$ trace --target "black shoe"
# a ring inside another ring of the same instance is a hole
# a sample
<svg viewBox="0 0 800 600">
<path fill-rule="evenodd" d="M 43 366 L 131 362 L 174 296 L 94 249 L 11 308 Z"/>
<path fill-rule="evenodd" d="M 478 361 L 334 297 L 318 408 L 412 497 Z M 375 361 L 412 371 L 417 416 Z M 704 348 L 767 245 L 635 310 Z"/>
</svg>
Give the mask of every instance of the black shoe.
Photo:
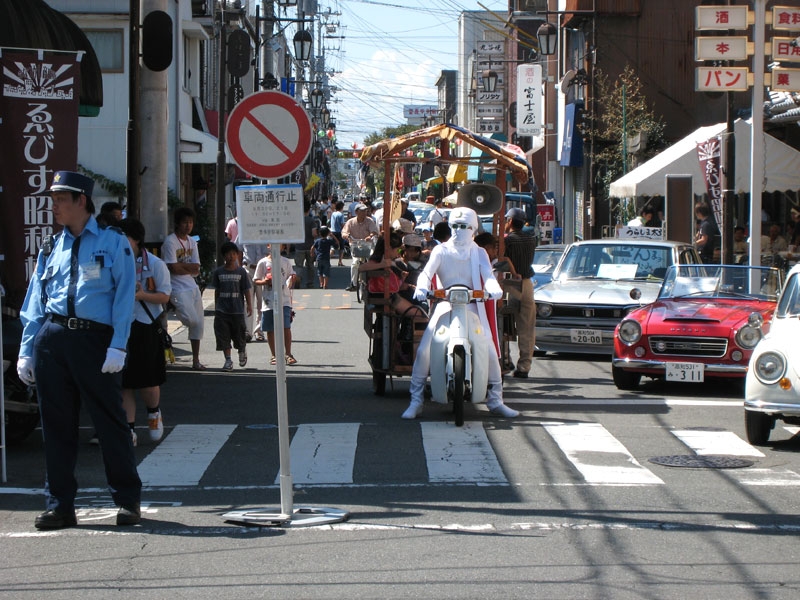
<svg viewBox="0 0 800 600">
<path fill-rule="evenodd" d="M 35 519 L 35 527 L 38 529 L 60 529 L 68 527 L 72 527 L 77 525 L 77 519 L 74 511 L 70 513 L 62 513 L 52 509 L 39 514 Z"/>
<path fill-rule="evenodd" d="M 527 372 L 523 372 L 516 370 L 512 373 L 514 378 L 526 379 L 530 376 Z"/>
<path fill-rule="evenodd" d="M 117 526 L 126 526 L 139 524 L 141 520 L 141 513 L 139 505 L 128 506 L 121 506 L 117 514 L 116 522 Z"/>
</svg>

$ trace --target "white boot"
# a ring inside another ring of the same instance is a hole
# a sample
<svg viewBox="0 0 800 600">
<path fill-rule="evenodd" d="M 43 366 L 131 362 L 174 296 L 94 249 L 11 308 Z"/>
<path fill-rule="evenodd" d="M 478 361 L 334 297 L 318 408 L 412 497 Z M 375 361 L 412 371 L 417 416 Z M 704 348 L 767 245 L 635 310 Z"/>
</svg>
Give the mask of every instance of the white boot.
<svg viewBox="0 0 800 600">
<path fill-rule="evenodd" d="M 487 406 L 491 414 L 507 418 L 513 418 L 519 416 L 520 412 L 507 406 L 501 401 L 496 401 L 492 403 L 487 403 Z"/>
<path fill-rule="evenodd" d="M 423 407 L 423 401 L 412 400 L 408 407 L 402 415 L 402 419 L 408 419 L 412 420 L 416 418 L 421 414 Z"/>
<path fill-rule="evenodd" d="M 425 379 L 417 380 L 412 376 L 410 387 L 411 402 L 406 410 L 402 415 L 402 419 L 414 419 L 421 414 L 423 408 Z"/>
</svg>

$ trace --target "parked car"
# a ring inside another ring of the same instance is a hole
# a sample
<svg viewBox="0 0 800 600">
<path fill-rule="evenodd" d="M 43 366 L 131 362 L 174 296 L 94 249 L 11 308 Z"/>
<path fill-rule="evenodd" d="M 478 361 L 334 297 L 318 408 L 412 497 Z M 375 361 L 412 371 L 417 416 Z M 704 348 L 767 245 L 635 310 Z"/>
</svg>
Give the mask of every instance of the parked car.
<svg viewBox="0 0 800 600">
<path fill-rule="evenodd" d="M 421 200 L 419 192 L 408 192 L 405 196 L 405 198 L 409 200 L 409 203 L 414 202 L 418 202 Z"/>
<path fill-rule="evenodd" d="M 562 244 L 546 244 L 538 246 L 535 250 L 532 266 L 534 273 L 533 277 L 534 287 L 540 287 L 552 280 L 553 273 L 558 262 L 566 249 L 566 245 Z"/>
<path fill-rule="evenodd" d="M 612 361 L 612 374 L 615 385 L 621 390 L 632 390 L 638 387 L 642 376 L 669 381 L 693 383 L 703 382 L 708 378 L 745 379 L 752 352 L 762 337 L 762 325 L 772 317 L 783 285 L 784 273 L 778 268 L 737 265 L 673 265 L 668 271 L 655 302 L 629 313 L 616 328 Z"/>
<path fill-rule="evenodd" d="M 694 246 L 687 243 L 657 240 L 627 240 L 610 238 L 577 242 L 567 246 L 553 273 L 552 281 L 534 289 L 537 313 L 536 330 L 536 351 L 544 352 L 587 353 L 612 355 L 614 332 L 617 325 L 627 313 L 656 299 L 667 270 L 671 265 L 701 263 Z M 635 287 L 640 291 L 638 300 L 631 299 L 630 292 Z"/>
<path fill-rule="evenodd" d="M 800 359 L 797 341 L 800 337 L 800 265 L 791 269 L 770 325 L 769 331 L 756 347 L 751 356 L 745 384 L 744 414 L 746 437 L 751 444 L 762 445 L 767 443 L 777 419 L 789 424 L 800 425 Z"/>
</svg>

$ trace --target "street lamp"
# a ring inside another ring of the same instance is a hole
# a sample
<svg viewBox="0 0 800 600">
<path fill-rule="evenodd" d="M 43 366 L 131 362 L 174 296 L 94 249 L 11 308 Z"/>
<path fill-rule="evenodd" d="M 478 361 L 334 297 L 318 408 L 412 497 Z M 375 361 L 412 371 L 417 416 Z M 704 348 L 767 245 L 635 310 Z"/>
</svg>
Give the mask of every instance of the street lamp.
<svg viewBox="0 0 800 600">
<path fill-rule="evenodd" d="M 312 109 L 317 110 L 322 106 L 324 99 L 324 93 L 320 88 L 316 88 L 310 92 L 309 97 Z"/>
<path fill-rule="evenodd" d="M 307 61 L 310 57 L 313 44 L 313 39 L 309 31 L 304 29 L 298 31 L 293 38 L 293 43 L 296 59 L 302 61 Z"/>
<path fill-rule="evenodd" d="M 330 110 L 326 107 L 320 111 L 320 114 L 321 120 L 323 127 L 327 128 L 330 123 Z"/>
<path fill-rule="evenodd" d="M 491 70 L 485 70 L 482 74 L 484 90 L 485 92 L 492 93 L 496 91 L 497 83 L 498 79 L 498 75 L 495 71 Z"/>
<path fill-rule="evenodd" d="M 556 26 L 548 22 L 544 22 L 538 29 L 536 34 L 540 51 L 542 55 L 552 55 L 556 53 L 557 39 L 557 30 Z"/>
</svg>

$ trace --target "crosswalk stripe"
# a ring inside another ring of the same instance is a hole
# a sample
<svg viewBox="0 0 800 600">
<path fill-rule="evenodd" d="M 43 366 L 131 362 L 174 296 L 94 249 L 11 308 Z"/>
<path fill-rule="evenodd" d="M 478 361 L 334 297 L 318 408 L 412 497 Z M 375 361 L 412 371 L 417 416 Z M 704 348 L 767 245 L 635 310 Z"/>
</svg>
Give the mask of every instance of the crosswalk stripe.
<svg viewBox="0 0 800 600">
<path fill-rule="evenodd" d="M 420 424 L 429 480 L 431 482 L 508 483 L 481 423 L 466 422 L 462 427 L 456 427 L 453 423 L 443 422 L 424 422 Z"/>
<path fill-rule="evenodd" d="M 214 458 L 236 428 L 234 424 L 216 425 L 184 425 L 176 426 L 144 460 L 138 465 L 137 469 L 143 485 L 152 487 L 197 485 Z"/>
<path fill-rule="evenodd" d="M 678 438 L 698 455 L 722 455 L 741 456 L 764 457 L 764 454 L 743 440 L 733 432 L 725 431 L 713 431 L 697 429 L 698 430 L 672 430 L 672 434 Z"/>
<path fill-rule="evenodd" d="M 619 441 L 599 423 L 550 423 L 542 425 L 562 451 L 588 483 L 603 485 L 655 485 L 665 483 L 653 473 L 641 465 Z"/>
<path fill-rule="evenodd" d="M 353 482 L 353 470 L 360 423 L 318 423 L 318 424 L 300 424 L 290 443 L 290 467 L 294 484 L 327 484 L 334 483 L 347 484 Z M 274 483 L 280 483 L 280 474 L 277 475 Z"/>
<path fill-rule="evenodd" d="M 790 470 L 786 469 L 752 468 L 754 469 L 736 469 L 730 472 L 742 484 L 754 486 L 800 486 L 800 475 Z"/>
</svg>

